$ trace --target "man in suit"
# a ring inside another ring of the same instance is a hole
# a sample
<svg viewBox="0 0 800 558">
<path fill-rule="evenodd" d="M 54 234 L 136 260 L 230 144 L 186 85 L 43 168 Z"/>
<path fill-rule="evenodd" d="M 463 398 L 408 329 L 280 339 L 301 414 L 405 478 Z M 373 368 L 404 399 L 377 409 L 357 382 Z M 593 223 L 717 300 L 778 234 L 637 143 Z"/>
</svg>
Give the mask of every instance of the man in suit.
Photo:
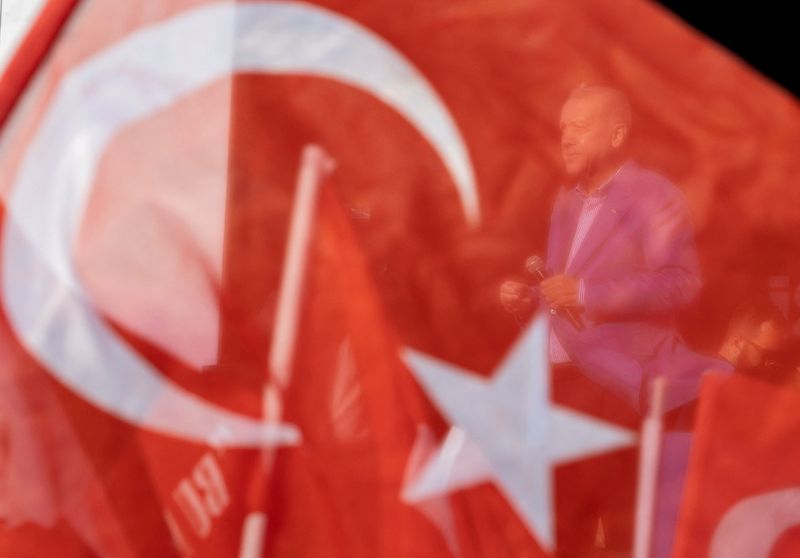
<svg viewBox="0 0 800 558">
<path fill-rule="evenodd" d="M 683 343 L 675 328 L 676 313 L 694 299 L 701 285 L 692 227 L 684 195 L 664 177 L 631 161 L 626 147 L 631 127 L 630 104 L 621 92 L 606 87 L 582 86 L 573 91 L 562 107 L 560 120 L 562 157 L 569 182 L 557 195 L 550 222 L 545 275 L 538 288 L 542 303 L 552 315 L 549 354 L 553 372 L 553 398 L 584 411 L 636 430 L 649 402 L 650 389 L 656 376 L 666 378 L 665 409 L 678 409 L 696 397 L 702 372 L 726 367 L 722 362 L 693 352 Z M 569 526 L 567 548 L 559 548 L 559 557 L 624 556 L 630 551 L 637 457 L 633 451 L 610 459 L 588 483 L 595 486 L 589 501 L 576 504 L 595 511 L 596 520 L 585 526 Z M 673 478 L 660 480 L 662 489 L 671 484 L 673 500 L 679 496 L 689 443 L 682 439 L 674 449 L 665 450 L 662 466 Z M 517 312 L 533 305 L 537 290 L 523 283 L 508 280 L 501 286 L 500 299 L 507 310 Z M 668 556 L 675 512 L 658 511 L 662 524 L 656 528 L 656 555 Z M 676 508 L 677 502 L 662 498 L 658 505 Z M 603 486 L 615 486 L 614 492 L 596 490 Z"/>
<path fill-rule="evenodd" d="M 646 405 L 653 379 L 663 375 L 667 380 L 667 409 L 675 408 L 695 397 L 701 372 L 719 366 L 721 362 L 693 353 L 682 342 L 674 327 L 675 314 L 693 300 L 701 286 L 692 226 L 683 194 L 665 178 L 630 161 L 626 147 L 631 125 L 630 106 L 622 93 L 606 87 L 582 86 L 573 91 L 562 108 L 560 123 L 562 157 L 571 184 L 559 192 L 552 212 L 546 262 L 548 277 L 539 284 L 540 296 L 553 315 L 551 321 L 550 359 L 554 365 L 570 364 L 641 412 Z M 501 301 L 511 312 L 533 304 L 529 286 L 509 280 L 501 286 Z"/>
</svg>

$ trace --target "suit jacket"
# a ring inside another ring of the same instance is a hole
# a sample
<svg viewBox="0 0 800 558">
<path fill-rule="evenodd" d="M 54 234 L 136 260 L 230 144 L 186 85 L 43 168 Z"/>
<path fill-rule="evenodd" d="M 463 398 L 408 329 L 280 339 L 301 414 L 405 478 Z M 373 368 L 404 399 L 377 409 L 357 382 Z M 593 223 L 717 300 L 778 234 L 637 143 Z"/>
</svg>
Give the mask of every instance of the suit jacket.
<svg viewBox="0 0 800 558">
<path fill-rule="evenodd" d="M 639 410 L 647 400 L 652 379 L 663 374 L 667 379 L 666 408 L 674 408 L 694 398 L 698 390 L 700 375 L 708 369 L 728 369 L 729 365 L 719 360 L 697 354 L 687 348 L 674 328 L 676 312 L 691 302 L 700 290 L 701 284 L 692 228 L 686 202 L 681 192 L 664 177 L 628 161 L 605 187 L 605 199 L 582 244 L 567 268 L 566 264 L 584 198 L 574 188 L 560 192 L 553 209 L 548 242 L 547 266 L 550 273 L 571 275 L 584 281 L 585 330 L 577 331 L 562 315 L 552 317 L 552 327 L 572 361 L 590 378 L 626 399 Z"/>
</svg>

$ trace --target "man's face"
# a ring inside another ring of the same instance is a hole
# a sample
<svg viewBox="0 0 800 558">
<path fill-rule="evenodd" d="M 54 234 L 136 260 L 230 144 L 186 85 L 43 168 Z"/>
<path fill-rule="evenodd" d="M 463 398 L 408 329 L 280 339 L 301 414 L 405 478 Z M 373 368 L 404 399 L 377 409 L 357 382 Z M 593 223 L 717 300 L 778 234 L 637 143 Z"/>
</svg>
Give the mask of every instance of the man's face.
<svg viewBox="0 0 800 558">
<path fill-rule="evenodd" d="M 598 95 L 578 98 L 569 99 L 562 108 L 560 124 L 561 132 L 561 148 L 567 174 L 574 177 L 590 174 L 596 166 L 609 156 L 613 152 L 612 139 L 614 132 L 614 127 L 603 98 Z"/>
<path fill-rule="evenodd" d="M 748 338 L 744 343 L 738 364 L 743 367 L 752 367 L 761 365 L 764 361 L 766 355 L 780 347 L 782 339 L 782 331 L 780 326 L 773 320 L 763 320 L 754 326 Z"/>
</svg>

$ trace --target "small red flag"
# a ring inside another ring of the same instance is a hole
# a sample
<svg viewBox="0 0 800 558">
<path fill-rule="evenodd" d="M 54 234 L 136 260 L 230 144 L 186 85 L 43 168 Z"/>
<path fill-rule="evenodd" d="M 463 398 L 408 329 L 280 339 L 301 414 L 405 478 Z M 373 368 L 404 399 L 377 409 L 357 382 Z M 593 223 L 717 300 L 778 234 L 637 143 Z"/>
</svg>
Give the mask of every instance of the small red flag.
<svg viewBox="0 0 800 558">
<path fill-rule="evenodd" d="M 729 378 L 709 377 L 703 386 L 696 437 L 690 464 L 674 556 L 680 558 L 709 557 L 787 558 L 798 555 L 800 548 L 800 474 L 796 465 L 800 457 L 800 419 L 797 412 L 800 396 L 796 390 L 781 388 L 739 374 Z"/>
</svg>

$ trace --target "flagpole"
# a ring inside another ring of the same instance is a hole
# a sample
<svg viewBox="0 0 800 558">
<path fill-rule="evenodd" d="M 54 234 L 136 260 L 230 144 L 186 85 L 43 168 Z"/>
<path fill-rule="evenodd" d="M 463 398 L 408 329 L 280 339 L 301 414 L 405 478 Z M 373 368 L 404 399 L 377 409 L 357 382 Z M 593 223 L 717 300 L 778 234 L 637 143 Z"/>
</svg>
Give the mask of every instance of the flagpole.
<svg viewBox="0 0 800 558">
<path fill-rule="evenodd" d="M 273 380 L 280 388 L 285 388 L 290 378 L 299 315 L 300 299 L 305 273 L 315 210 L 319 187 L 324 176 L 332 171 L 334 162 L 319 146 L 311 144 L 306 146 L 303 151 L 295 204 L 292 217 L 277 304 L 275 327 L 269 359 L 269 370 Z"/>
<path fill-rule="evenodd" d="M 319 192 L 324 178 L 334 170 L 335 162 L 322 148 L 314 144 L 305 145 L 302 153 L 295 197 L 278 296 L 274 332 L 270 349 L 268 365 L 268 377 L 262 396 L 262 412 L 264 420 L 267 424 L 280 422 L 283 415 L 283 394 L 290 381 L 297 336 L 303 289 Z M 255 497 L 261 500 L 253 506 L 254 511 L 248 514 L 243 527 L 239 558 L 261 558 L 268 521 L 262 504 L 267 498 L 267 481 L 274 464 L 275 454 L 272 449 L 263 449 L 261 455 L 261 462 L 253 480 Z"/>
<path fill-rule="evenodd" d="M 633 558 L 649 558 L 652 550 L 652 540 L 657 492 L 659 464 L 663 434 L 663 413 L 666 384 L 665 378 L 659 376 L 653 383 L 648 413 L 642 424 L 639 459 L 639 475 L 635 516 L 634 547 Z"/>
</svg>

